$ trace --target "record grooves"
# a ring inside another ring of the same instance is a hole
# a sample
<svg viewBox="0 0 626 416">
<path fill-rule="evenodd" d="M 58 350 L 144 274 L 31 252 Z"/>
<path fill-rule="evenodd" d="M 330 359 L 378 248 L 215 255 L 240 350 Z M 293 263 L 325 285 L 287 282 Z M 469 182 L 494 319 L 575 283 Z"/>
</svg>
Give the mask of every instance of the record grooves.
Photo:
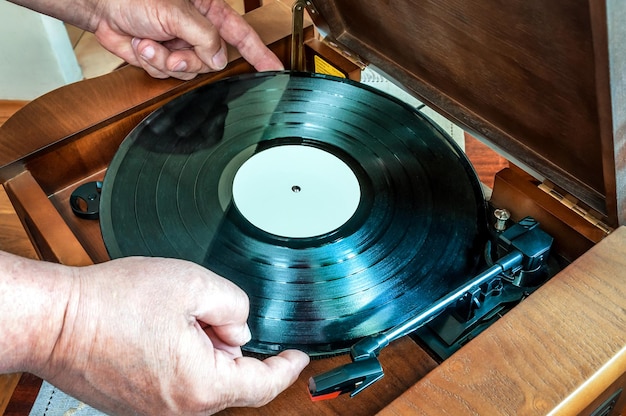
<svg viewBox="0 0 626 416">
<path fill-rule="evenodd" d="M 355 340 L 391 327 L 472 277 L 483 244 L 485 225 L 485 206 L 479 182 L 469 162 L 450 138 L 414 109 L 387 95 L 357 83 L 319 75 L 282 72 L 245 75 L 213 83 L 179 97 L 151 114 L 124 141 L 106 173 L 101 199 L 101 229 L 111 258 L 134 255 L 175 257 L 194 261 L 237 283 L 250 296 L 250 327 L 254 338 L 244 349 L 270 355 L 286 348 L 298 348 L 316 357 L 345 351 Z"/>
</svg>

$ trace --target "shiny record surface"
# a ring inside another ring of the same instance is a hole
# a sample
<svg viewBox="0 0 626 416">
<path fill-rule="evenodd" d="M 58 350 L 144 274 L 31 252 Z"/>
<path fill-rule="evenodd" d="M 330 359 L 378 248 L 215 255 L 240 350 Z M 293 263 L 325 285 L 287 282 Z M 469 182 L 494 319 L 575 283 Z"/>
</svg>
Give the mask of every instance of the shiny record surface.
<svg viewBox="0 0 626 416">
<path fill-rule="evenodd" d="M 243 349 L 270 355 L 286 348 L 298 348 L 316 357 L 346 351 L 356 340 L 394 326 L 472 277 L 482 247 L 485 224 L 485 206 L 478 180 L 467 159 L 450 138 L 412 108 L 387 95 L 357 83 L 319 75 L 281 72 L 250 74 L 213 83 L 179 97 L 151 114 L 125 139 L 106 173 L 101 199 L 101 229 L 111 258 L 134 255 L 175 257 L 194 261 L 233 281 L 249 294 L 252 341 Z M 294 225 L 282 231 L 282 217 Z M 316 196 L 290 201 L 315 190 Z M 323 224 L 310 232 L 305 223 Z M 282 156 L 282 146 L 296 152 Z M 316 152 L 297 151 L 303 146 Z M 233 199 L 235 176 L 237 197 Z"/>
</svg>

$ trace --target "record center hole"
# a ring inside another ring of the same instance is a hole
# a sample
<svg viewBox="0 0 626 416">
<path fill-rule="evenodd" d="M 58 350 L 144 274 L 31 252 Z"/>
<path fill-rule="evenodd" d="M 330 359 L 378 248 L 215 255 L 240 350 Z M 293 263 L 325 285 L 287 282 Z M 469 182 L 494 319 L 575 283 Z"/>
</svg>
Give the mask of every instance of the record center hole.
<svg viewBox="0 0 626 416">
<path fill-rule="evenodd" d="M 293 185 L 291 189 L 293 193 L 299 193 L 301 191 L 301 187 L 297 185 Z"/>
</svg>

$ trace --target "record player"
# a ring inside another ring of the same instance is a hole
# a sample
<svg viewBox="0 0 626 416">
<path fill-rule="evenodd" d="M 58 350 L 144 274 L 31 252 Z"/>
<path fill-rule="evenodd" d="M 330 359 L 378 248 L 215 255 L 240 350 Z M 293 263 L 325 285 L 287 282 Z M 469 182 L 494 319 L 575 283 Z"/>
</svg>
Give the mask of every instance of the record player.
<svg viewBox="0 0 626 416">
<path fill-rule="evenodd" d="M 626 255 L 626 174 L 623 154 L 626 143 L 626 57 L 619 46 L 626 42 L 626 30 L 620 24 L 626 17 L 626 7 L 617 1 L 588 2 L 538 1 L 493 2 L 327 1 L 302 2 L 325 41 L 320 44 L 311 26 L 305 25 L 306 56 L 347 76 L 358 76 L 353 62 L 373 65 L 428 105 L 485 142 L 514 163 L 496 175 L 490 207 L 509 210 L 512 223 L 524 224 L 530 216 L 554 239 L 552 253 L 568 265 L 500 319 L 442 362 L 416 337 L 401 337 L 380 353 L 386 377 L 351 399 L 347 394 L 331 401 L 312 402 L 306 390 L 308 378 L 350 362 L 346 354 L 315 359 L 296 384 L 263 409 L 231 409 L 224 414 L 297 412 L 319 414 L 545 414 L 551 412 L 569 414 L 607 414 L 613 408 L 624 409 L 626 380 L 626 275 L 623 271 Z M 75 266 L 108 260 L 112 249 L 105 246 L 98 222 L 78 218 L 70 208 L 71 193 L 83 184 L 102 180 L 118 152 L 120 144 L 152 111 L 171 106 L 181 94 L 219 85 L 223 78 L 252 71 L 242 59 L 234 59 L 223 73 L 207 75 L 188 82 L 152 79 L 137 68 L 125 67 L 106 76 L 64 87 L 30 103 L 0 129 L 0 177 L 40 257 Z M 281 2 L 269 2 L 245 16 L 287 66 L 291 65 L 292 10 Z"/>
</svg>

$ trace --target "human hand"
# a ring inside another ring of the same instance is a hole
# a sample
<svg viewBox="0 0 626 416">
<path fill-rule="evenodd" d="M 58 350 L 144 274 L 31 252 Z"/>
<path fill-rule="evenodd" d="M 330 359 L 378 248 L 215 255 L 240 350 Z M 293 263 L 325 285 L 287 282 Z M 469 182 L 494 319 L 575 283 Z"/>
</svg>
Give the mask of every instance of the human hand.
<svg viewBox="0 0 626 416">
<path fill-rule="evenodd" d="M 151 76 L 159 78 L 174 77 L 185 80 L 194 78 L 197 74 L 221 70 L 227 65 L 225 41 L 236 47 L 243 57 L 259 71 L 284 69 L 282 63 L 263 43 L 251 26 L 223 0 L 10 0 L 10 1 L 52 16 L 94 33 L 99 42 L 108 50 L 133 65 L 143 67 Z"/>
<path fill-rule="evenodd" d="M 251 338 L 246 322 L 248 314 L 248 301 L 244 292 L 230 282 L 190 262 L 155 258 L 125 258 L 93 266 L 73 269 L 75 275 L 62 329 L 49 358 L 32 371 L 71 395 L 97 408 L 116 414 L 208 414 L 233 406 L 259 406 L 265 404 L 294 382 L 309 360 L 306 354 L 293 350 L 262 360 L 242 356 L 240 347 Z"/>
<path fill-rule="evenodd" d="M 142 67 L 152 76 L 158 78 L 174 77 L 182 79 L 190 79 L 199 74 L 223 69 L 227 63 L 225 41 L 237 48 L 243 57 L 259 71 L 283 69 L 282 63 L 262 42 L 257 34 L 247 22 L 223 0 L 109 0 L 97 2 L 97 6 L 90 20 L 90 24 L 99 42 L 107 49 L 131 64 Z"/>
</svg>

